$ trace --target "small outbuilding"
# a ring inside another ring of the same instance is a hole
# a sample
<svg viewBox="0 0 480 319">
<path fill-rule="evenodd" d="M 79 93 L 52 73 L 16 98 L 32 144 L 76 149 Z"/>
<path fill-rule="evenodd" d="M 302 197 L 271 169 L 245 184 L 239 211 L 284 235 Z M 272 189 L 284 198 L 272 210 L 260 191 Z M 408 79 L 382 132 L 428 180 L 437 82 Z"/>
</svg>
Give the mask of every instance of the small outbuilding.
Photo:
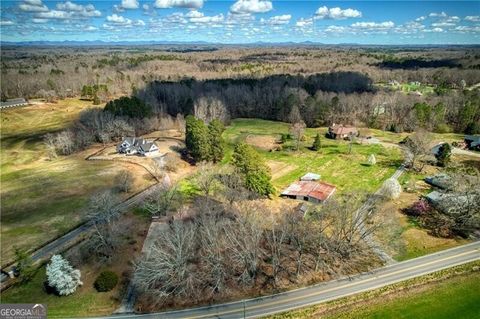
<svg viewBox="0 0 480 319">
<path fill-rule="evenodd" d="M 319 174 L 311 173 L 310 172 L 304 175 L 299 179 L 302 181 L 316 181 L 320 180 L 321 176 Z"/>
<path fill-rule="evenodd" d="M 356 127 L 347 125 L 335 124 L 334 122 L 328 129 L 328 133 L 327 131 L 326 137 L 333 139 L 344 139 L 359 135 L 359 133 Z"/>
<path fill-rule="evenodd" d="M 282 192 L 280 196 L 293 199 L 309 201 L 309 202 L 320 203 L 325 201 L 333 195 L 336 190 L 335 186 L 324 182 L 316 181 L 307 181 L 301 180 L 295 182 L 291 184 Z"/>
</svg>

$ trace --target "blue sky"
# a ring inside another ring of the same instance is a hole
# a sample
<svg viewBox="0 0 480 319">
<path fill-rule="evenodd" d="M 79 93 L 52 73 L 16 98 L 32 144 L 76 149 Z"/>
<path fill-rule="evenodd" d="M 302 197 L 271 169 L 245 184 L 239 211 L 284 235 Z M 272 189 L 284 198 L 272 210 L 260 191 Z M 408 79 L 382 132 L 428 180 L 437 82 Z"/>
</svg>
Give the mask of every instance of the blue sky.
<svg viewBox="0 0 480 319">
<path fill-rule="evenodd" d="M 196 0 L 148 0 L 56 1 L 35 0 L 1 1 L 1 41 L 75 41 L 92 40 L 115 41 L 205 41 L 215 43 L 290 42 L 312 41 L 331 44 L 344 43 L 375 44 L 480 44 L 480 1 L 296 1 L 240 0 L 236 1 Z"/>
</svg>

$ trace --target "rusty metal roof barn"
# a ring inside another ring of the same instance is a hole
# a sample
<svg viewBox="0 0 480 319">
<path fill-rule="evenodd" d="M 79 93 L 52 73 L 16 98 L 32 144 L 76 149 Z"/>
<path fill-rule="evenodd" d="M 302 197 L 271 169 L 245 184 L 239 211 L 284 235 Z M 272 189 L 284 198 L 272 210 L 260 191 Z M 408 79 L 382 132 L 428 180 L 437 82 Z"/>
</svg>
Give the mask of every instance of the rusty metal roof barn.
<svg viewBox="0 0 480 319">
<path fill-rule="evenodd" d="M 300 180 L 293 183 L 284 190 L 281 194 L 281 196 L 298 199 L 301 199 L 309 201 L 315 201 L 319 202 L 327 200 L 336 190 L 335 186 L 324 182 L 316 181 L 304 181 Z"/>
</svg>

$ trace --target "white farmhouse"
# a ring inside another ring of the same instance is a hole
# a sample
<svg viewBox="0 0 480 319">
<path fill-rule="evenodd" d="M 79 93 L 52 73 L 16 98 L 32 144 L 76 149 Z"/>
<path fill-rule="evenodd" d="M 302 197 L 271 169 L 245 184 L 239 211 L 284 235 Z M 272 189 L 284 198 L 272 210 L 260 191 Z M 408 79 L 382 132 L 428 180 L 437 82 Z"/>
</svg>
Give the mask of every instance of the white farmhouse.
<svg viewBox="0 0 480 319">
<path fill-rule="evenodd" d="M 154 142 L 148 141 L 142 138 L 130 137 L 126 137 L 117 147 L 117 151 L 122 154 L 131 155 L 137 154 L 145 156 L 150 156 L 156 154 L 159 150 L 157 146 L 156 146 Z"/>
</svg>

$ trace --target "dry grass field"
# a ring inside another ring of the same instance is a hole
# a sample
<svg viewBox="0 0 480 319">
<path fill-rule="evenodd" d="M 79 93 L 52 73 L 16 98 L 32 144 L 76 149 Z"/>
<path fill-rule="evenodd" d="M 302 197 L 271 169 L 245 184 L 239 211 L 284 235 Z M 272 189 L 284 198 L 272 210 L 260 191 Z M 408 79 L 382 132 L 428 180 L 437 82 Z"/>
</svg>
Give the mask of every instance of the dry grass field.
<svg viewBox="0 0 480 319">
<path fill-rule="evenodd" d="M 54 104 L 39 103 L 27 107 L 1 110 L 1 192 L 1 208 L 2 266 L 12 260 L 15 247 L 31 250 L 62 234 L 83 221 L 86 213 L 85 208 L 92 194 L 114 187 L 113 178 L 118 172 L 124 169 L 132 170 L 135 176 L 134 192 L 144 188 L 154 182 L 150 179 L 145 177 L 146 171 L 127 163 L 117 163 L 101 161 L 86 161 L 85 157 L 97 150 L 101 146 L 94 146 L 90 149 L 76 154 L 49 159 L 46 149 L 42 142 L 44 134 L 57 131 L 67 126 L 76 119 L 81 110 L 92 107 L 90 102 L 73 99 L 67 99 Z M 130 194 L 119 194 L 119 198 L 127 196 Z"/>
</svg>

